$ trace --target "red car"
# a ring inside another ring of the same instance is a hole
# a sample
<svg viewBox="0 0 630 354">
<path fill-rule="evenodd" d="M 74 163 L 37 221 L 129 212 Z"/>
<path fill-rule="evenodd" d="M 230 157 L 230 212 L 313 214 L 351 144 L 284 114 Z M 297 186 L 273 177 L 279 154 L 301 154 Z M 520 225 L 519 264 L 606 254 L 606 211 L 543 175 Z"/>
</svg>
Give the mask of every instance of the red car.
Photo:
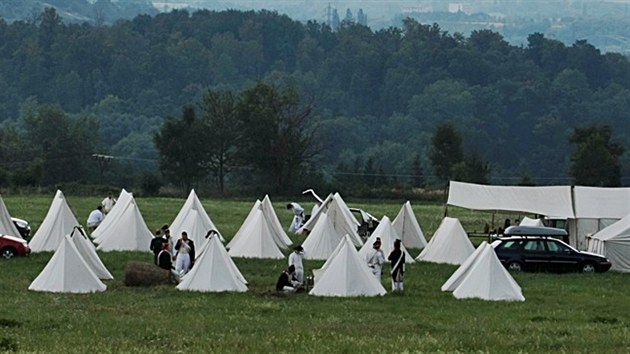
<svg viewBox="0 0 630 354">
<path fill-rule="evenodd" d="M 20 238 L 12 236 L 6 235 L 0 235 L 0 255 L 2 258 L 9 259 L 18 256 L 25 256 L 29 255 L 31 251 L 26 241 Z"/>
</svg>

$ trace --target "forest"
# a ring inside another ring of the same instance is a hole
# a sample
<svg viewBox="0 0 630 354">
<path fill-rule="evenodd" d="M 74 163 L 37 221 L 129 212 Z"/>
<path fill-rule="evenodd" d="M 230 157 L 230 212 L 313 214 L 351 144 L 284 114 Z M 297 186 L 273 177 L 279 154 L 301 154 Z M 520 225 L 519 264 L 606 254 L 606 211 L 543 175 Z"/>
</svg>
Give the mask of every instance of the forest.
<svg viewBox="0 0 630 354">
<path fill-rule="evenodd" d="M 182 118 L 187 106 L 200 113 L 203 100 L 210 92 L 246 93 L 264 82 L 290 97 L 296 93 L 310 108 L 303 129 L 316 139 L 316 150 L 308 157 L 309 183 L 359 179 L 379 177 L 381 185 L 407 185 L 420 176 L 429 184 L 443 183 L 430 164 L 432 140 L 438 128 L 448 123 L 460 134 L 463 150 L 487 168 L 487 181 L 499 184 L 535 183 L 540 185 L 573 183 L 570 158 L 575 149 L 575 129 L 602 126 L 616 146 L 629 147 L 630 63 L 624 55 L 602 52 L 584 40 L 569 46 L 536 32 L 529 35 L 525 46 L 512 46 L 499 34 L 489 30 L 473 31 L 469 36 L 443 31 L 438 24 L 426 24 L 407 18 L 402 26 L 374 31 L 360 24 L 343 22 L 336 32 L 319 22 L 302 23 L 270 11 L 174 11 L 153 16 L 145 15 L 107 25 L 63 22 L 55 10 L 49 7 L 33 21 L 0 22 L 0 185 L 51 185 L 66 183 L 132 185 L 140 183 L 161 185 L 170 183 L 155 139 L 168 122 Z M 239 162 L 226 182 L 229 189 L 239 189 L 257 176 Z M 620 160 L 621 184 L 629 184 L 629 159 L 623 148 L 616 150 Z M 215 183 L 209 175 L 206 187 Z"/>
</svg>

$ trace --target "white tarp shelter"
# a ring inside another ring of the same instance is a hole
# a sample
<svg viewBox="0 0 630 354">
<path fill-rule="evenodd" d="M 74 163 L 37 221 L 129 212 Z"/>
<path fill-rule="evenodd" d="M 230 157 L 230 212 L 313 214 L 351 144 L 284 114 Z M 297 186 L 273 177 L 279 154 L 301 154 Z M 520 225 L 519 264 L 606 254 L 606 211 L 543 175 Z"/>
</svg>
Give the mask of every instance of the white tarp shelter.
<svg viewBox="0 0 630 354">
<path fill-rule="evenodd" d="M 261 206 L 263 213 L 269 224 L 269 226 L 279 247 L 283 249 L 289 248 L 293 243 L 292 241 L 284 230 L 275 211 L 268 195 L 266 195 L 261 202 Z"/>
<path fill-rule="evenodd" d="M 188 198 L 169 227 L 172 237 L 178 239 L 182 231 L 186 231 L 190 239 L 197 245 L 201 245 L 207 232 L 210 230 L 215 230 L 219 235 L 221 241 L 224 242 L 224 239 L 215 225 L 205 210 L 194 190 L 195 189 L 191 189 Z"/>
<path fill-rule="evenodd" d="M 57 190 L 47 214 L 37 231 L 29 243 L 32 252 L 55 251 L 63 240 L 66 235 L 70 234 L 75 226 L 80 225 L 69 207 L 62 192 Z"/>
<path fill-rule="evenodd" d="M 381 239 L 381 249 L 384 253 L 386 261 L 388 256 L 394 249 L 394 241 L 401 238 L 400 237 L 394 228 L 391 221 L 387 216 L 383 216 L 379 224 L 359 251 L 359 254 L 362 259 L 366 259 L 373 247 L 373 243 L 379 238 Z M 405 255 L 405 264 L 414 263 L 414 258 L 409 254 L 404 245 L 401 245 L 401 249 Z"/>
<path fill-rule="evenodd" d="M 630 213 L 630 188 L 613 188 L 573 186 L 543 186 L 533 187 L 484 185 L 450 181 L 449 194 L 447 204 L 475 210 L 514 212 L 522 212 L 550 216 L 567 220 L 569 237 L 569 243 L 579 249 L 583 250 L 587 248 L 586 236 L 594 233 L 622 218 Z"/>
<path fill-rule="evenodd" d="M 194 265 L 190 272 L 185 275 L 182 280 L 177 286 L 177 290 L 185 290 L 207 292 L 224 292 L 228 291 L 237 292 L 243 292 L 247 291 L 247 282 L 230 257 L 218 237 L 214 235 L 209 238 L 201 256 L 197 257 Z"/>
<path fill-rule="evenodd" d="M 473 264 L 480 254 L 484 247 L 480 247 L 488 243 L 484 240 L 481 245 L 476 248 L 475 250 L 455 272 L 449 278 L 442 286 L 441 289 L 443 291 L 454 291 L 458 287 L 461 282 L 468 274 Z"/>
<path fill-rule="evenodd" d="M 313 288 L 308 295 L 338 297 L 369 296 L 377 296 L 386 294 L 386 290 L 374 275 L 372 274 L 365 261 L 361 259 L 352 242 L 348 237 L 344 237 L 340 244 L 339 250 L 326 262 L 326 266 L 318 277 Z"/>
<path fill-rule="evenodd" d="M 630 214 L 625 217 L 591 236 L 588 241 L 588 251 L 603 255 L 609 259 L 612 265 L 611 270 L 623 272 L 630 272 Z"/>
<path fill-rule="evenodd" d="M 400 237 L 403 245 L 408 248 L 414 248 L 421 249 L 425 247 L 427 243 L 426 239 L 409 201 L 407 201 L 403 206 L 393 221 L 392 224 L 394 228 Z"/>
<path fill-rule="evenodd" d="M 468 268 L 457 286 L 453 291 L 453 295 L 458 299 L 467 298 L 479 298 L 484 300 L 497 301 L 525 301 L 520 287 L 500 262 L 493 248 L 487 242 L 483 242 L 479 247 L 481 249 Z"/>
<path fill-rule="evenodd" d="M 69 235 L 66 235 L 53 255 L 50 260 L 42 271 L 29 286 L 29 290 L 37 291 L 67 293 L 88 293 L 106 290 L 106 285 L 102 283 L 87 264 L 72 241 Z"/>
<path fill-rule="evenodd" d="M 310 233 L 302 244 L 305 259 L 324 260 L 328 259 L 343 238 L 337 231 L 325 212 L 318 219 Z"/>
<path fill-rule="evenodd" d="M 0 234 L 13 236 L 18 238 L 22 238 L 22 237 L 12 220 L 7 208 L 1 196 L 0 197 Z"/>
<path fill-rule="evenodd" d="M 275 241 L 268 221 L 264 216 L 261 208 L 255 208 L 252 213 L 248 216 L 245 222 L 239 230 L 239 235 L 235 237 L 229 245 L 230 249 L 228 254 L 233 257 L 256 258 L 264 258 L 283 259 L 284 255 L 278 246 Z"/>
<path fill-rule="evenodd" d="M 344 201 L 339 193 L 335 193 L 329 195 L 323 202 L 314 214 L 310 218 L 297 232 L 300 234 L 306 231 L 307 232 L 312 230 L 320 216 L 325 212 L 337 231 L 337 233 L 343 235 L 348 234 L 355 246 L 360 247 L 364 244 L 358 233 L 358 228 L 360 224 L 354 216 Z"/>
<path fill-rule="evenodd" d="M 464 263 L 467 258 L 473 253 L 475 249 L 458 219 L 455 218 L 445 217 L 427 245 L 416 259 L 420 261 L 425 261 L 437 263 L 444 263 L 460 265 Z"/>
<path fill-rule="evenodd" d="M 122 201 L 119 199 L 111 211 L 117 213 L 112 216 L 108 215 L 105 220 L 112 217 L 111 222 L 104 231 L 97 238 L 99 244 L 96 250 L 107 251 L 144 251 L 149 252 L 149 247 L 153 237 L 151 232 L 146 225 L 133 196 L 131 194 Z M 101 226 L 99 226 L 95 231 L 99 230 Z"/>
<path fill-rule="evenodd" d="M 102 280 L 110 280 L 114 278 L 102 262 L 97 253 L 94 245 L 91 240 L 88 239 L 84 231 L 78 226 L 73 229 L 70 235 L 70 237 L 80 254 L 86 263 L 98 278 Z"/>
</svg>

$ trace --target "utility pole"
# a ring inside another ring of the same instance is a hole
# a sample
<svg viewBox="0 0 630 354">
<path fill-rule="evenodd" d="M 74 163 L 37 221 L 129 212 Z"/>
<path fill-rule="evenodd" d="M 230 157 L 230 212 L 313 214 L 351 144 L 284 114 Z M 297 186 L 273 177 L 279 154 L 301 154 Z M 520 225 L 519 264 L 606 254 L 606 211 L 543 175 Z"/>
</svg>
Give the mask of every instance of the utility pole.
<svg viewBox="0 0 630 354">
<path fill-rule="evenodd" d="M 114 157 L 109 155 L 99 154 L 92 154 L 91 156 L 96 160 L 99 166 L 99 184 L 103 185 L 103 176 L 105 169 L 110 161 L 114 159 Z"/>
</svg>

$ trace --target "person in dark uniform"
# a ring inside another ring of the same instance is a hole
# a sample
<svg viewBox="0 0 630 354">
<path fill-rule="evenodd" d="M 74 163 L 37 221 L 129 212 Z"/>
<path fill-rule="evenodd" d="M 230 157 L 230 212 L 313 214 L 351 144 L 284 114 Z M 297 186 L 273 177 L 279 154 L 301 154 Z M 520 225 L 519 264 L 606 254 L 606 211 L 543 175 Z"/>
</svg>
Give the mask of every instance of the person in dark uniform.
<svg viewBox="0 0 630 354">
<path fill-rule="evenodd" d="M 150 249 L 154 254 L 154 264 L 158 265 L 158 255 L 161 251 L 162 250 L 162 246 L 164 243 L 168 243 L 168 241 L 161 236 L 161 230 L 159 229 L 157 230 L 156 230 L 153 238 L 150 243 Z"/>
<path fill-rule="evenodd" d="M 392 291 L 403 291 L 403 280 L 405 264 L 405 253 L 401 249 L 401 240 L 397 239 L 394 243 L 394 248 L 389 255 L 387 259 L 391 262 L 392 270 L 391 268 L 392 284 Z"/>
<path fill-rule="evenodd" d="M 276 286 L 276 290 L 280 292 L 291 293 L 296 292 L 297 288 L 297 281 L 293 280 L 293 276 L 296 268 L 292 265 L 285 269 L 279 277 Z"/>
</svg>

